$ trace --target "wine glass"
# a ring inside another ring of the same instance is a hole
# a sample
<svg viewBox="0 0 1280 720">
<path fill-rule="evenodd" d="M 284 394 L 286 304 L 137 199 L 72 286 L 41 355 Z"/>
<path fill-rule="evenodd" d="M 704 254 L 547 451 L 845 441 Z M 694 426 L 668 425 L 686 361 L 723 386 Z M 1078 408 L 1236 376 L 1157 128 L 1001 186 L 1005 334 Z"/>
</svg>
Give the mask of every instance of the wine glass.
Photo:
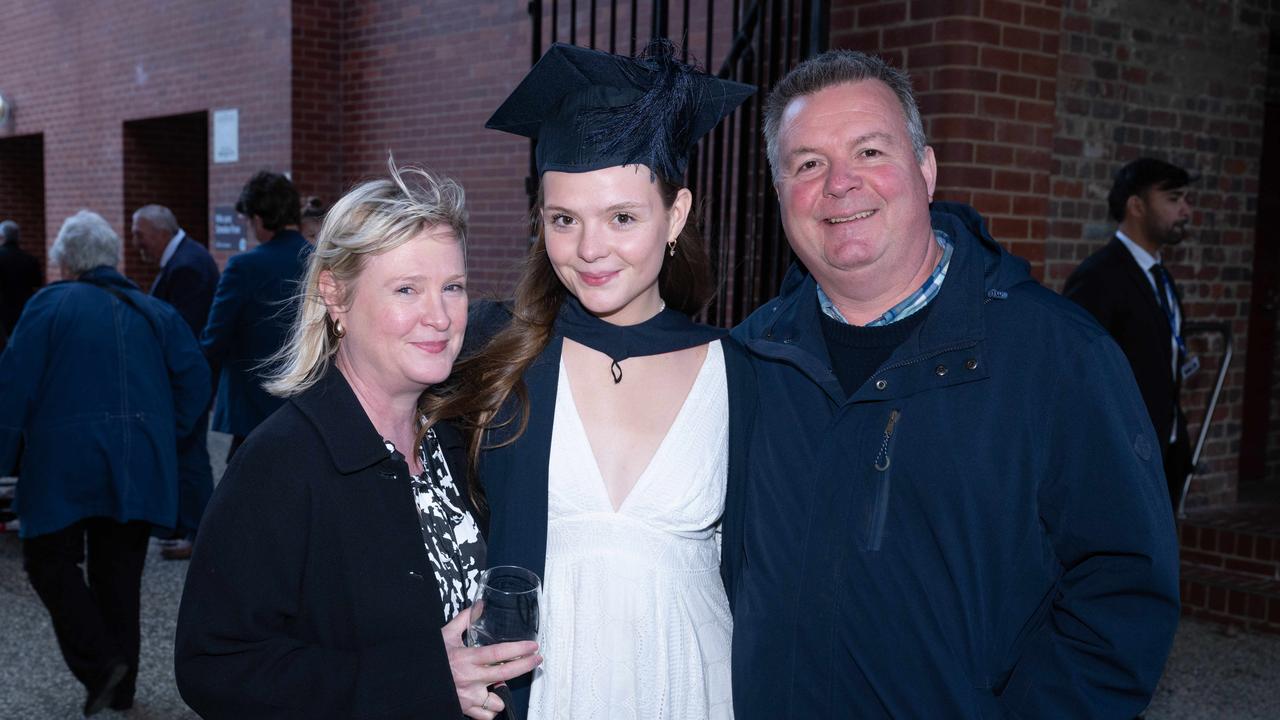
<svg viewBox="0 0 1280 720">
<path fill-rule="evenodd" d="M 467 644 L 474 647 L 514 641 L 537 640 L 539 625 L 539 603 L 541 592 L 540 578 L 532 571 L 516 566 L 495 566 L 480 573 L 476 598 L 470 609 L 470 625 L 467 637 Z"/>
</svg>

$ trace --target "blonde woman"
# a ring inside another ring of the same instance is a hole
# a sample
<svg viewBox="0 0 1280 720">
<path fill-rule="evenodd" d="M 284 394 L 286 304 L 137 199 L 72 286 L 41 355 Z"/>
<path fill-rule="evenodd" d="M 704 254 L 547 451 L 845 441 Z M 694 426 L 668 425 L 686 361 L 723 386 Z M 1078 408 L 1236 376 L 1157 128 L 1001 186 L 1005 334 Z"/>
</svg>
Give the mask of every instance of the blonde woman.
<svg viewBox="0 0 1280 720">
<path fill-rule="evenodd" d="M 458 432 L 442 424 L 422 430 L 417 406 L 423 391 L 448 377 L 462 342 L 468 308 L 465 255 L 466 217 L 461 186 L 446 178 L 392 165 L 390 178 L 362 184 L 333 206 L 326 219 L 309 262 L 297 322 L 268 391 L 289 400 L 250 436 L 234 458 L 208 509 L 187 580 L 177 628 L 176 671 L 182 697 L 204 717 L 495 717 L 503 705 L 487 686 L 528 672 L 540 662 L 535 642 L 508 643 L 482 648 L 464 648 L 465 606 L 486 557 L 481 522 L 467 502 L 465 453 Z"/>
</svg>

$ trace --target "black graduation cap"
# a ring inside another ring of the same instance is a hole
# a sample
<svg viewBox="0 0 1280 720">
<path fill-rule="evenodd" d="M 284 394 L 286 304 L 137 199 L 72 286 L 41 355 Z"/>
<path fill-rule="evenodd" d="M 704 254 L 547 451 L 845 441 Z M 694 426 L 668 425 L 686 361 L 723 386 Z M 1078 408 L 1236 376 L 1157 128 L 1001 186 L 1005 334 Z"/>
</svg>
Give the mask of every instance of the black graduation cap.
<svg viewBox="0 0 1280 720">
<path fill-rule="evenodd" d="M 537 139 L 535 158 L 539 174 L 547 171 L 584 172 L 621 165 L 642 164 L 666 180 L 679 184 L 684 174 L 690 152 L 697 141 L 755 91 L 755 87 L 710 76 L 676 60 L 670 41 L 653 42 L 640 57 L 631 58 L 564 44 L 554 43 L 488 121 L 485 127 Z"/>
</svg>

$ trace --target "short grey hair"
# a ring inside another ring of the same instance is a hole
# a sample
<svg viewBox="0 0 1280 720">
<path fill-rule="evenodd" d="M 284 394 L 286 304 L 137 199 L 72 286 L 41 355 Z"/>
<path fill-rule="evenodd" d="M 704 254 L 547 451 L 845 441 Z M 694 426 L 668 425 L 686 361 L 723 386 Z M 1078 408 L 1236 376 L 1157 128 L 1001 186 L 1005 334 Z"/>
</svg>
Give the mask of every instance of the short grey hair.
<svg viewBox="0 0 1280 720">
<path fill-rule="evenodd" d="M 388 158 L 388 177 L 360 184 L 335 203 L 326 214 L 303 278 L 293 329 L 282 349 L 264 363 L 273 368 L 264 389 L 276 396 L 289 397 L 305 391 L 323 375 L 339 344 L 319 288 L 320 274 L 329 271 L 344 294 L 339 303 L 347 306 L 368 257 L 396 249 L 430 227 L 450 228 L 461 245 L 465 264 L 468 218 L 463 187 L 450 178 L 415 167 L 398 167 Z"/>
<path fill-rule="evenodd" d="M 914 95 L 909 74 L 892 66 L 882 58 L 853 50 L 830 50 L 799 64 L 784 77 L 769 95 L 765 107 L 764 130 L 768 158 L 774 179 L 778 177 L 780 161 L 779 134 L 783 114 L 791 101 L 799 97 L 814 94 L 834 85 L 871 80 L 881 81 L 895 94 L 901 105 L 917 162 L 922 164 L 927 144 L 921 116 Z"/>
<path fill-rule="evenodd" d="M 81 210 L 65 220 L 50 251 L 50 257 L 62 269 L 64 276 L 76 277 L 99 266 L 117 267 L 121 258 L 121 240 L 106 220 L 96 213 L 88 210 Z"/>
<path fill-rule="evenodd" d="M 19 243 L 20 227 L 18 223 L 12 220 L 5 220 L 0 223 L 0 234 L 2 234 L 3 242 L 8 243 Z"/>
<path fill-rule="evenodd" d="M 135 223 L 140 219 L 145 220 L 158 230 L 174 235 L 180 230 L 176 217 L 170 209 L 164 206 L 156 204 L 149 204 L 140 208 L 133 213 L 133 219 Z"/>
</svg>

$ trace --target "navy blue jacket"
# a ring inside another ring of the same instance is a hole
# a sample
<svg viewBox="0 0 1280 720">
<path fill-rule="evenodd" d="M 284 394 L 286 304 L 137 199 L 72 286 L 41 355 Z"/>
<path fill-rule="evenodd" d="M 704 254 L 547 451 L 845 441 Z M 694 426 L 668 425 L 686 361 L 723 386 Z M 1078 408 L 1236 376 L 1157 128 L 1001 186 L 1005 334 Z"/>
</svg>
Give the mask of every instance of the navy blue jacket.
<svg viewBox="0 0 1280 720">
<path fill-rule="evenodd" d="M 414 718 L 462 718 L 441 632 L 445 612 L 425 544 L 403 456 L 390 454 L 343 375 L 332 365 L 312 387 L 291 399 L 237 450 L 210 504 L 187 575 L 176 629 L 175 677 L 183 699 L 204 718 Z M 436 428 L 453 477 L 466 475 L 466 455 L 458 431 L 443 423 Z"/>
<path fill-rule="evenodd" d="M 310 246 L 299 232 L 287 230 L 278 232 L 271 240 L 247 252 L 230 258 L 218 283 L 208 320 L 201 337 L 201 344 L 218 380 L 212 427 L 218 431 L 244 437 L 282 405 L 282 401 L 268 394 L 262 387 L 265 376 L 261 363 L 279 350 L 286 341 L 294 314 L 292 299 L 298 292 Z"/>
<path fill-rule="evenodd" d="M 794 268 L 780 293 L 734 331 L 754 364 L 759 402 L 750 440 L 745 496 L 729 503 L 734 515 L 726 516 L 723 555 L 735 622 L 733 665 L 735 712 L 741 720 L 811 717 L 1132 718 L 1145 707 L 1160 676 L 1178 619 L 1177 545 L 1155 436 L 1123 354 L 1090 316 L 1029 278 L 1026 263 L 999 248 L 971 208 L 937 203 L 932 223 L 956 242 L 949 272 L 923 323 L 857 391 L 846 397 L 832 371 L 821 331 L 813 276 Z"/>
<path fill-rule="evenodd" d="M 152 284 L 149 292 L 152 296 L 165 301 L 177 309 L 192 330 L 193 335 L 198 337 L 206 325 L 219 277 L 218 267 L 208 250 L 188 236 L 184 236 L 168 263 L 164 265 Z"/>
<path fill-rule="evenodd" d="M 58 282 L 43 289 L 30 299 L 0 360 L 0 473 L 12 470 L 21 440 L 26 440 L 16 502 L 23 537 L 33 537 L 62 529 L 85 517 L 107 517 L 122 522 L 138 520 L 173 528 L 177 511 L 176 437 L 188 434 L 209 400 L 209 370 L 189 329 L 173 307 L 149 297 L 111 267 L 102 266 L 83 275 L 130 297 L 135 309 L 104 289 L 85 282 Z"/>
<path fill-rule="evenodd" d="M 150 291 L 151 295 L 170 304 L 178 311 L 197 337 L 205 326 L 219 277 L 218 266 L 204 246 L 185 235 L 152 284 Z M 190 434 L 179 439 L 178 455 L 179 471 L 179 509 L 178 526 L 186 530 L 196 530 L 213 489 L 211 468 L 207 442 L 208 419 L 207 412 L 201 415 Z"/>
</svg>

